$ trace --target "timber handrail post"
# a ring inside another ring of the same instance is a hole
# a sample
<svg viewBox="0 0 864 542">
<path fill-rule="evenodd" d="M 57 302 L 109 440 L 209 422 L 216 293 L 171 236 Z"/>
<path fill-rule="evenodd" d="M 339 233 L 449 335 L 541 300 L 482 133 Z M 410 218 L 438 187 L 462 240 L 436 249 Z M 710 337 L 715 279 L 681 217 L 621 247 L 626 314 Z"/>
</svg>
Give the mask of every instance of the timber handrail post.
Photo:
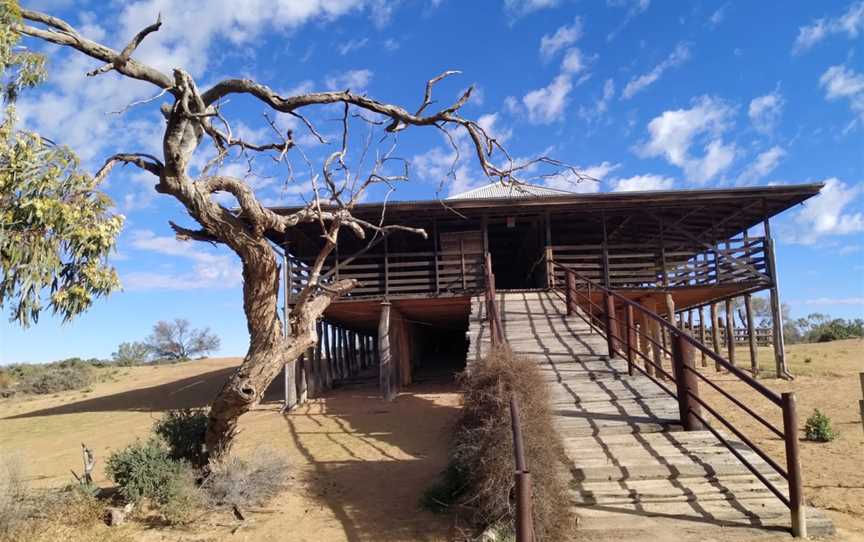
<svg viewBox="0 0 864 542">
<path fill-rule="evenodd" d="M 567 315 L 569 316 L 573 314 L 574 310 L 574 306 L 575 276 L 569 272 L 565 272 L 566 282 L 566 297 Z"/>
<path fill-rule="evenodd" d="M 681 330 L 672 332 L 672 356 L 673 374 L 676 383 L 678 404 L 681 423 L 685 431 L 701 430 L 703 427 L 698 418 L 701 417 L 701 408 L 697 399 L 699 397 L 697 377 L 694 373 L 695 369 L 693 348 Z"/>
<path fill-rule="evenodd" d="M 626 355 L 628 366 L 628 376 L 634 376 L 634 351 L 637 343 L 634 314 L 634 309 L 632 305 L 627 305 L 625 308 L 625 324 L 626 328 L 625 332 L 626 342 Z"/>
<path fill-rule="evenodd" d="M 515 529 L 517 542 L 533 542 L 532 485 L 530 472 L 526 466 L 520 420 L 519 409 L 515 396 L 511 396 L 510 402 L 511 424 L 513 436 L 513 443 L 515 466 L 516 507 Z"/>
<path fill-rule="evenodd" d="M 615 334 L 614 330 L 615 308 L 615 304 L 613 296 L 608 292 L 604 292 L 605 302 L 604 311 L 607 343 L 609 354 L 609 358 L 611 359 L 616 357 L 615 346 Z"/>
<path fill-rule="evenodd" d="M 807 534 L 805 511 L 803 504 L 803 485 L 797 424 L 797 411 L 796 398 L 794 392 L 785 392 L 781 395 L 787 468 L 792 530 L 792 536 L 806 538 Z"/>
</svg>

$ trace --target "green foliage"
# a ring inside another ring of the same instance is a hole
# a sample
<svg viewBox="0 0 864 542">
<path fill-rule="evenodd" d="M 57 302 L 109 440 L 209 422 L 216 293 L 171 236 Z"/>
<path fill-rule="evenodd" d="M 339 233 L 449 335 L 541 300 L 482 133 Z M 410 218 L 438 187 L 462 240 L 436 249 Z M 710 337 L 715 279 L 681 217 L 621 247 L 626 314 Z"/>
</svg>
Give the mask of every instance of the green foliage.
<svg viewBox="0 0 864 542">
<path fill-rule="evenodd" d="M 864 336 L 864 320 L 860 319 L 848 320 L 837 318 L 833 318 L 821 313 L 813 313 L 804 318 L 787 321 L 784 325 L 784 335 L 789 342 L 805 342 L 809 343 L 820 342 L 827 342 Z"/>
<path fill-rule="evenodd" d="M 259 448 L 251 457 L 243 459 L 235 455 L 210 463 L 210 472 L 202 486 L 212 503 L 217 506 L 235 506 L 241 508 L 264 505 L 284 488 L 288 474 L 288 464 L 280 455 Z"/>
<path fill-rule="evenodd" d="M 0 269 L 0 310 L 9 304 L 12 320 L 25 327 L 36 321 L 44 307 L 68 320 L 90 307 L 94 298 L 108 294 L 120 286 L 115 269 L 106 264 L 106 258 L 114 247 L 124 218 L 110 212 L 112 201 L 98 190 L 94 178 L 80 171 L 78 159 L 68 148 L 54 144 L 33 133 L 16 129 L 16 116 L 12 104 L 22 89 L 37 85 L 45 79 L 44 57 L 19 45 L 19 36 L 12 28 L 21 21 L 17 1 L 0 0 L 0 62 L 4 70 L 0 86 L 7 104 L 0 127 Z"/>
<path fill-rule="evenodd" d="M 0 396 L 10 396 L 17 393 L 34 394 L 50 394 L 59 392 L 86 388 L 94 383 L 96 379 L 96 372 L 94 368 L 105 364 L 99 360 L 83 360 L 79 358 L 70 358 L 65 360 L 44 364 L 14 364 L 0 368 Z"/>
<path fill-rule="evenodd" d="M 120 344 L 116 352 L 112 353 L 112 360 L 119 366 L 133 366 L 145 363 L 150 359 L 151 354 L 151 350 L 144 342 L 125 342 Z"/>
<path fill-rule="evenodd" d="M 43 55 L 29 51 L 19 45 L 20 38 L 19 34 L 13 31 L 13 26 L 21 22 L 20 9 L 16 0 L 0 0 L 0 64 L 2 68 L 3 78 L 0 84 L 5 102 L 14 102 L 20 92 L 24 88 L 36 86 L 46 78 L 45 59 Z"/>
<path fill-rule="evenodd" d="M 837 437 L 837 433 L 832 427 L 830 418 L 816 409 L 813 414 L 807 419 L 805 426 L 805 438 L 810 441 L 819 442 L 829 442 L 833 440 Z"/>
<path fill-rule="evenodd" d="M 93 381 L 93 373 L 91 368 L 85 365 L 75 365 L 71 366 L 54 366 L 46 370 L 32 373 L 18 383 L 18 392 L 41 395 L 85 388 L 91 385 Z"/>
<path fill-rule="evenodd" d="M 206 463 L 206 456 L 204 452 L 204 438 L 208 421 L 208 415 L 204 410 L 196 409 L 181 409 L 168 411 L 153 425 L 153 432 L 164 440 L 168 447 L 171 458 L 177 460 L 184 460 L 197 467 L 203 467 Z"/>
<path fill-rule="evenodd" d="M 169 449 L 159 438 L 151 438 L 145 441 L 137 441 L 123 449 L 112 453 L 106 461 L 106 473 L 119 486 L 120 492 L 129 502 L 136 502 L 146 497 L 159 505 L 169 502 L 182 483 L 177 481 L 187 475 L 189 468 L 187 464 L 171 459 Z"/>
<path fill-rule="evenodd" d="M 95 297 L 106 295 L 120 287 L 116 271 L 106 263 L 106 258 L 114 247 L 123 222 L 123 216 L 110 213 L 111 200 L 98 190 L 93 178 L 79 171 L 77 158 L 66 148 L 53 145 L 35 134 L 14 130 L 14 113 L 10 112 L 0 125 L 0 262 L 3 273 L 0 283 L 0 308 L 9 303 L 11 310 L 11 320 L 25 327 L 37 321 L 42 309 L 48 307 L 66 321 L 89 308 Z"/>
</svg>

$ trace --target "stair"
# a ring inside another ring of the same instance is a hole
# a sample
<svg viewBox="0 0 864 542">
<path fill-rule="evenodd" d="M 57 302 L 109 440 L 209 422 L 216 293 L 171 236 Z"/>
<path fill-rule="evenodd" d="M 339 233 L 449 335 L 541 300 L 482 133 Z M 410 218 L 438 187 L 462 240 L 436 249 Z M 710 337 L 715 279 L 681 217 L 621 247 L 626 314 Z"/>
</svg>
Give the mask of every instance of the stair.
<svg viewBox="0 0 864 542">
<path fill-rule="evenodd" d="M 571 497 L 585 537 L 593 533 L 601 540 L 704 540 L 718 537 L 721 529 L 740 528 L 740 539 L 753 539 L 790 528 L 789 509 L 708 430 L 685 432 L 679 425 L 678 402 L 641 373 L 629 377 L 625 360 L 609 358 L 605 339 L 577 315 L 567 317 L 564 302 L 552 291 L 498 293 L 498 304 L 506 337 L 514 353 L 537 362 L 548 385 L 554 422 L 564 444 L 565 456 L 561 467 L 570 480 Z M 473 298 L 469 337 L 469 364 L 478 362 L 491 347 L 483 297 Z M 747 446 L 737 441 L 734 445 L 763 474 L 785 491 L 785 482 Z M 819 510 L 806 509 L 810 537 L 833 534 L 833 525 Z"/>
</svg>

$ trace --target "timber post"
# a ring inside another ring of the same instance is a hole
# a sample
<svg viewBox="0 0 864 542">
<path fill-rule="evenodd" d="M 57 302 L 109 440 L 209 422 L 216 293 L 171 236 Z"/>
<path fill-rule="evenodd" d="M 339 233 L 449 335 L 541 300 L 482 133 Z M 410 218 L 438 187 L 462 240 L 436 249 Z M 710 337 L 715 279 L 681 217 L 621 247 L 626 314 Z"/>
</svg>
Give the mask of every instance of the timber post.
<svg viewBox="0 0 864 542">
<path fill-rule="evenodd" d="M 614 324 L 615 316 L 615 304 L 613 296 L 609 293 L 604 292 L 605 300 L 605 324 L 607 339 L 607 345 L 610 359 L 616 358 L 615 345 L 615 328 Z"/>
<path fill-rule="evenodd" d="M 394 396 L 393 392 L 391 375 L 393 367 L 392 353 L 390 342 L 390 311 L 391 305 L 389 301 L 384 301 L 381 305 L 381 312 L 378 329 L 379 374 L 379 386 L 382 397 L 387 400 L 392 400 Z"/>
<path fill-rule="evenodd" d="M 789 375 L 786 363 L 785 352 L 785 340 L 783 334 L 783 325 L 782 308 L 779 295 L 779 282 L 776 269 L 775 249 L 770 227 L 770 221 L 766 213 L 764 220 L 764 236 L 766 265 L 771 282 L 769 294 L 772 317 L 773 337 L 774 350 L 775 354 L 776 374 L 777 378 L 783 378 Z"/>
<path fill-rule="evenodd" d="M 440 288 L 439 251 L 438 246 L 439 240 L 437 220 L 433 218 L 433 256 L 434 260 L 433 264 L 434 282 L 434 291 L 436 295 L 440 294 Z"/>
<path fill-rule="evenodd" d="M 704 311 L 704 307 L 700 306 L 698 310 L 699 319 L 700 337 L 700 341 L 704 346 L 706 343 L 706 325 Z M 700 350 L 701 356 L 701 367 L 707 367 L 707 357 L 704 350 Z"/>
<path fill-rule="evenodd" d="M 864 398 L 859 401 L 859 405 L 862 423 L 862 428 L 864 428 Z M 860 380 L 862 392 L 862 397 L 864 397 L 864 371 L 863 373 L 859 373 Z"/>
<path fill-rule="evenodd" d="M 784 436 L 787 465 L 790 508 L 791 512 L 792 534 L 796 537 L 807 538 L 806 518 L 803 500 L 803 482 L 801 474 L 801 468 L 797 421 L 797 411 L 796 398 L 794 392 L 785 392 L 780 395 L 783 415 Z"/>
<path fill-rule="evenodd" d="M 573 315 L 575 302 L 574 301 L 575 281 L 574 274 L 565 271 L 566 283 L 566 298 L 567 316 Z"/>
<path fill-rule="evenodd" d="M 637 344 L 635 324 L 633 305 L 627 304 L 625 310 L 625 326 L 626 348 L 626 354 L 628 365 L 628 375 L 633 377 L 634 371 L 634 352 Z"/>
<path fill-rule="evenodd" d="M 726 337 L 728 356 L 728 360 L 732 365 L 736 365 L 735 356 L 735 321 L 732 303 L 732 298 L 728 298 L 725 300 L 726 320 Z"/>
<path fill-rule="evenodd" d="M 710 315 L 712 326 L 712 349 L 717 355 L 721 354 L 720 349 L 720 324 L 718 314 L 717 303 L 712 302 L 710 306 Z M 715 361 L 715 371 L 720 372 L 721 370 L 720 363 Z"/>
<path fill-rule="evenodd" d="M 746 321 L 748 335 L 748 339 L 751 362 L 751 371 L 754 376 L 758 376 L 759 372 L 757 341 L 752 303 L 752 297 L 749 293 L 744 295 L 745 310 L 747 322 Z"/>
<path fill-rule="evenodd" d="M 695 397 L 699 397 L 697 377 L 694 373 L 694 354 L 693 349 L 683 333 L 679 330 L 671 338 L 673 351 L 672 362 L 677 391 L 677 398 L 681 423 L 685 431 L 701 430 L 703 427 L 697 416 L 701 416 L 701 408 Z"/>
</svg>

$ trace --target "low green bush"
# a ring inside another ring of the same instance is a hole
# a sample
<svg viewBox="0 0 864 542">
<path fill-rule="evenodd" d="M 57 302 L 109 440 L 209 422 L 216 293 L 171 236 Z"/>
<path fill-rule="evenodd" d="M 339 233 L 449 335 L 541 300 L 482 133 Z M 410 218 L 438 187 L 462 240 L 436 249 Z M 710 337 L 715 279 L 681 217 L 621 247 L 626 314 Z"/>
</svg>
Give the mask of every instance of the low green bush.
<svg viewBox="0 0 864 542">
<path fill-rule="evenodd" d="M 833 440 L 837 437 L 837 432 L 833 429 L 830 418 L 815 408 L 814 413 L 807 419 L 805 425 L 805 438 L 810 441 L 819 442 L 829 442 Z"/>
<path fill-rule="evenodd" d="M 168 410 L 153 426 L 153 432 L 164 440 L 168 447 L 172 459 L 179 460 L 185 460 L 195 467 L 203 467 L 207 461 L 204 449 L 204 440 L 208 419 L 206 411 L 199 409 Z"/>
<path fill-rule="evenodd" d="M 136 441 L 125 448 L 111 454 L 106 461 L 106 473 L 118 485 L 120 493 L 126 500 L 134 503 L 146 497 L 159 504 L 167 502 L 171 497 L 172 483 L 175 478 L 183 476 L 189 465 L 172 459 L 168 448 L 161 439 L 151 438 L 145 441 Z"/>
</svg>

